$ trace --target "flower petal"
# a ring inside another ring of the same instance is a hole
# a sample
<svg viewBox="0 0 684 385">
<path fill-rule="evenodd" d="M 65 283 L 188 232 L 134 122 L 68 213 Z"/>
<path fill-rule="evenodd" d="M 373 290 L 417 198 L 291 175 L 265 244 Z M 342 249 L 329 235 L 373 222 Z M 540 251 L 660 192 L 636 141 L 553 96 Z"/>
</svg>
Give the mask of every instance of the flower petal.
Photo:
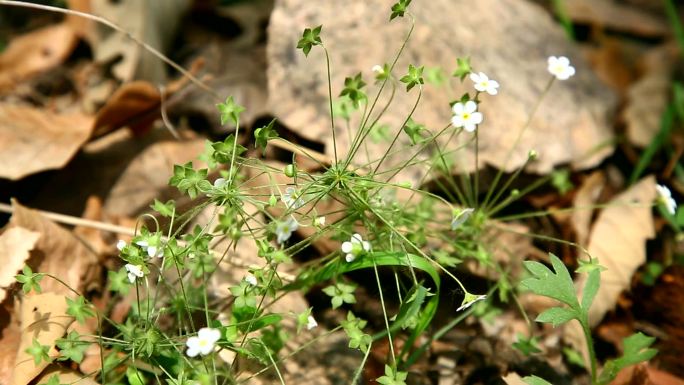
<svg viewBox="0 0 684 385">
<path fill-rule="evenodd" d="M 349 253 L 352 251 L 353 247 L 352 243 L 348 241 L 346 241 L 342 243 L 341 250 L 345 253 Z"/>
<path fill-rule="evenodd" d="M 467 113 L 472 113 L 476 111 L 477 109 L 477 104 L 473 101 L 469 101 L 465 103 L 464 111 Z"/>
</svg>

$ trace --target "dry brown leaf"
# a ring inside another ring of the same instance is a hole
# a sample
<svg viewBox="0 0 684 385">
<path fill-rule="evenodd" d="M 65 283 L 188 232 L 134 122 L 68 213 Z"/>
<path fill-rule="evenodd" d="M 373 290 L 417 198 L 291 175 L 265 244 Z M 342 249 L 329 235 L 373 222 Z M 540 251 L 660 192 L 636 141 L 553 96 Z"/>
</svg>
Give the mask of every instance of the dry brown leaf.
<svg viewBox="0 0 684 385">
<path fill-rule="evenodd" d="M 662 116 L 667 107 L 672 81 L 672 74 L 679 56 L 676 47 L 669 45 L 663 45 L 648 52 L 643 59 L 644 75 L 630 87 L 628 91 L 626 105 L 623 114 L 627 127 L 627 135 L 631 143 L 641 147 L 648 146 L 660 129 Z"/>
<path fill-rule="evenodd" d="M 663 17 L 634 7 L 615 0 L 565 0 L 562 5 L 570 18 L 576 22 L 592 24 L 603 27 L 646 37 L 661 37 L 670 33 L 666 19 Z"/>
<path fill-rule="evenodd" d="M 15 282 L 15 276 L 23 267 L 30 254 L 29 251 L 33 249 L 40 236 L 39 233 L 19 227 L 13 227 L 6 230 L 0 237 L 0 261 L 3 261 L 0 265 L 0 303 L 2 303 L 6 296 L 6 289 Z"/>
<path fill-rule="evenodd" d="M 684 385 L 684 379 L 679 378 L 650 366 L 648 363 L 642 363 L 637 365 L 629 367 L 619 373 L 615 380 L 610 383 L 610 385 Z"/>
<path fill-rule="evenodd" d="M 621 293 L 629 289 L 632 276 L 639 267 L 646 262 L 646 241 L 655 236 L 652 214 L 652 203 L 656 196 L 654 176 L 648 176 L 610 201 L 608 206 L 600 212 L 592 229 L 587 249 L 590 256 L 607 269 L 601 273 L 601 284 L 589 313 L 589 322 L 591 327 L 596 326 L 609 311 L 613 310 Z M 570 322 L 564 326 L 564 340 L 588 358 L 588 352 L 581 328 L 577 322 Z M 586 273 L 577 278 L 576 285 L 579 289 L 580 295 L 586 281 Z"/>
<path fill-rule="evenodd" d="M 98 112 L 95 119 L 93 136 L 98 137 L 122 126 L 128 125 L 130 129 L 137 133 L 145 132 L 158 117 L 159 113 L 158 108 L 161 102 L 160 92 L 155 86 L 148 82 L 144 81 L 135 81 L 124 84 L 112 94 L 106 103 Z"/>
<path fill-rule="evenodd" d="M 173 191 L 168 185 L 169 180 L 173 173 L 173 165 L 182 164 L 192 160 L 196 168 L 203 167 L 203 163 L 195 159 L 204 151 L 204 139 L 186 131 L 185 139 L 178 141 L 169 137 L 165 140 L 154 143 L 143 149 L 125 168 L 107 194 L 104 203 L 105 211 L 114 215 L 134 217 L 147 210 L 149 205 L 156 199 L 163 201 L 178 196 L 168 192 Z"/>
<path fill-rule="evenodd" d="M 69 231 L 49 220 L 36 211 L 25 207 L 13 200 L 12 204 L 14 211 L 9 223 L 14 227 L 21 227 L 39 233 L 41 236 L 33 249 L 29 263 L 34 272 L 48 273 L 60 278 L 72 288 L 80 292 L 94 288 L 90 285 L 99 285 L 100 276 L 99 272 L 101 268 L 97 256 Z M 41 286 L 45 292 L 50 292 L 60 294 L 69 294 L 71 291 L 53 279 L 46 278 L 41 281 Z"/>
<path fill-rule="evenodd" d="M 10 380 L 12 373 L 17 353 L 17 348 L 21 340 L 21 326 L 17 315 L 10 309 L 11 305 L 7 305 L 10 307 L 0 306 L 0 384 L 10 384 Z M 11 301 L 5 301 L 4 305 Z"/>
<path fill-rule="evenodd" d="M 41 109 L 14 105 L 6 103 L 0 103 L 0 177 L 16 180 L 33 173 L 63 167 L 89 138 L 91 132 L 92 118 L 79 114 L 58 114 Z"/>
<path fill-rule="evenodd" d="M 63 62 L 76 46 L 78 39 L 72 28 L 66 22 L 39 29 L 13 39 L 5 51 L 0 54 L 0 93 L 11 90 L 16 84 L 36 74 L 54 67 Z"/>
<path fill-rule="evenodd" d="M 455 57 L 470 56 L 475 70 L 485 72 L 501 83 L 501 92 L 495 97 L 486 97 L 481 106 L 485 119 L 479 129 L 480 161 L 508 170 L 516 169 L 526 161 L 529 150 L 534 149 L 541 155 L 530 167 L 532 171 L 547 172 L 559 163 L 570 163 L 579 168 L 593 167 L 612 151 L 611 145 L 594 152 L 598 143 L 606 143 L 613 136 L 609 121 L 617 102 L 613 93 L 598 82 L 577 48 L 569 43 L 560 26 L 541 8 L 528 2 L 515 0 L 483 0 L 475 2 L 455 2 L 447 0 L 433 0 L 412 8 L 417 23 L 414 34 L 395 70 L 397 76 L 404 74 L 409 62 L 430 67 L 439 66 L 448 74 L 455 68 Z M 331 58 L 333 96 L 340 93 L 344 78 L 361 71 L 369 84 L 372 77 L 371 68 L 374 64 L 391 62 L 409 28 L 409 23 L 401 20 L 388 23 L 387 14 L 376 10 L 391 8 L 392 0 L 369 2 L 361 0 L 330 3 L 328 7 L 321 7 L 315 2 L 300 0 L 279 0 L 270 19 L 267 53 L 270 107 L 274 115 L 286 125 L 307 139 L 324 142 L 327 155 L 333 156 L 332 136 L 330 131 L 325 56 L 323 49 L 313 49 L 307 58 L 295 48 L 304 28 L 321 24 L 325 26 L 322 36 Z M 412 118 L 437 133 L 451 119 L 448 102 L 473 86 L 468 80 L 462 84 L 455 84 L 454 93 L 429 85 L 424 86 L 421 103 Z M 508 163 L 506 155 L 549 79 L 546 70 L 547 56 L 560 54 L 570 57 L 578 73 L 570 81 L 554 83 Z M 397 131 L 418 97 L 416 88 L 408 94 L 399 88 L 392 105 L 379 123 L 390 125 L 392 134 Z M 337 152 L 345 155 L 349 147 L 346 124 L 340 119 L 337 125 Z M 369 141 L 369 151 L 375 159 L 384 153 L 388 143 L 373 144 Z M 473 162 L 472 152 L 462 150 L 461 169 L 472 169 Z M 413 151 L 403 151 L 387 160 L 387 169 L 411 155 Z M 399 180 L 418 180 L 424 171 L 408 169 Z M 461 135 L 450 142 L 448 149 L 453 149 L 471 139 L 471 135 Z M 396 148 L 406 148 L 407 137 L 402 134 Z M 388 88 L 378 104 L 383 106 L 390 93 Z M 366 163 L 364 151 L 359 151 L 357 162 Z M 376 92 L 370 85 L 367 91 L 371 98 Z M 473 31 L 488 31 L 484 35 Z"/>
<path fill-rule="evenodd" d="M 581 246 L 585 247 L 589 238 L 589 234 L 591 225 L 591 221 L 594 211 L 591 207 L 597 203 L 597 201 L 607 182 L 605 175 L 602 171 L 596 171 L 583 181 L 582 185 L 579 187 L 573 200 L 573 210 L 570 217 L 570 221 L 576 234 L 576 242 Z"/>
<path fill-rule="evenodd" d="M 597 259 L 599 263 L 608 269 L 601 274 L 601 284 L 589 314 L 590 325 L 594 326 L 600 322 L 605 314 L 613 309 L 619 296 L 622 291 L 629 289 L 632 276 L 639 266 L 646 262 L 646 241 L 655 237 L 652 213 L 652 203 L 656 196 L 655 185 L 655 178 L 651 176 L 644 179 L 610 201 L 609 206 L 600 213 L 592 230 L 587 249 L 592 258 Z M 584 287 L 585 275 L 581 275 L 577 283 L 579 287 Z"/>
<path fill-rule="evenodd" d="M 34 338 L 41 344 L 50 346 L 49 357 L 56 358 L 59 354 L 55 347 L 55 340 L 62 337 L 74 319 L 66 313 L 67 305 L 64 295 L 48 292 L 40 294 L 25 296 L 21 305 L 20 317 L 21 321 L 21 341 L 17 349 L 16 361 L 10 384 L 17 385 L 26 385 L 46 368 L 49 364 L 43 360 L 36 366 L 32 357 L 24 351 L 32 345 Z"/>
</svg>

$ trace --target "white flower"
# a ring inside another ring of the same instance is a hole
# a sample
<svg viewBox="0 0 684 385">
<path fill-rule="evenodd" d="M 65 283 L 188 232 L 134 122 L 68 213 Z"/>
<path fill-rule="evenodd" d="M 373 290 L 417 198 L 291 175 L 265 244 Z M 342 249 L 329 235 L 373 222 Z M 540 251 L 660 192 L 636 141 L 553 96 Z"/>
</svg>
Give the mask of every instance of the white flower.
<svg viewBox="0 0 684 385">
<path fill-rule="evenodd" d="M 158 255 L 158 250 L 157 246 L 150 246 L 148 242 L 143 240 L 141 241 L 137 241 L 136 244 L 146 251 L 149 257 L 160 256 L 162 255 Z"/>
<path fill-rule="evenodd" d="M 298 222 L 291 216 L 288 219 L 282 222 L 278 222 L 276 229 L 277 243 L 281 244 L 288 240 L 293 232 L 297 230 L 299 226 Z"/>
<path fill-rule="evenodd" d="M 563 56 L 557 57 L 551 55 L 548 59 L 548 71 L 559 80 L 566 80 L 575 74 L 575 67 L 571 66 L 568 58 Z"/>
<path fill-rule="evenodd" d="M 206 355 L 210 353 L 214 350 L 215 344 L 220 338 L 221 334 L 218 329 L 208 328 L 201 328 L 198 332 L 197 336 L 189 337 L 186 343 L 187 347 L 186 354 L 190 357 L 194 357 L 199 354 Z"/>
<path fill-rule="evenodd" d="M 672 198 L 671 191 L 665 186 L 657 184 L 656 186 L 656 190 L 659 197 L 658 199 L 665 207 L 668 213 L 674 215 L 676 211 L 677 205 L 676 201 Z"/>
<path fill-rule="evenodd" d="M 256 286 L 258 283 L 257 279 L 253 274 L 249 273 L 243 279 L 249 284 L 253 286 Z"/>
<path fill-rule="evenodd" d="M 317 327 L 318 325 L 318 324 L 315 319 L 312 315 L 309 315 L 307 319 L 307 324 L 306 326 L 307 330 L 311 330 Z"/>
<path fill-rule="evenodd" d="M 470 78 L 474 83 L 474 88 L 478 91 L 487 93 L 491 95 L 495 95 L 498 93 L 499 83 L 496 81 L 488 78 L 488 76 L 482 72 L 477 73 L 479 74 L 473 73 L 470 74 Z"/>
<path fill-rule="evenodd" d="M 127 245 L 127 243 L 123 240 L 119 240 L 116 245 L 116 248 L 120 251 L 122 251 Z"/>
<path fill-rule="evenodd" d="M 466 103 L 458 102 L 454 104 L 452 108 L 454 115 L 452 118 L 452 124 L 456 127 L 463 127 L 466 131 L 471 132 L 475 131 L 477 127 L 475 127 L 483 121 L 483 115 L 479 112 L 477 112 L 477 104 L 473 101 L 467 101 Z"/>
<path fill-rule="evenodd" d="M 222 178 L 218 178 L 214 181 L 213 186 L 216 188 L 220 188 L 224 186 L 227 182 L 226 179 Z"/>
<path fill-rule="evenodd" d="M 356 233 L 351 236 L 350 241 L 343 242 L 341 248 L 342 252 L 346 253 L 345 260 L 348 262 L 352 262 L 358 256 L 364 252 L 370 251 L 370 243 L 363 240 L 360 234 Z"/>
<path fill-rule="evenodd" d="M 461 305 L 457 310 L 458 311 L 465 310 L 471 306 L 475 303 L 482 300 L 486 299 L 487 295 L 474 295 L 470 293 L 466 293 L 466 294 Z"/>
<path fill-rule="evenodd" d="M 468 220 L 474 211 L 474 209 L 472 208 L 466 208 L 461 210 L 461 211 L 454 215 L 454 218 L 452 219 L 451 226 L 452 230 L 455 230 Z"/>
<path fill-rule="evenodd" d="M 144 275 L 144 273 L 141 266 L 139 265 L 127 264 L 124 266 L 128 274 L 128 278 L 131 284 L 135 282 L 137 278 L 142 278 Z"/>
<path fill-rule="evenodd" d="M 382 74 L 384 73 L 384 69 L 382 65 L 377 64 L 372 67 L 372 71 L 378 74 Z"/>
<path fill-rule="evenodd" d="M 326 217 L 324 216 L 320 216 L 314 219 L 314 225 L 318 227 L 322 227 L 325 226 L 326 221 Z"/>
<path fill-rule="evenodd" d="M 295 188 L 291 187 L 287 187 L 281 199 L 283 201 L 287 208 L 297 209 L 303 206 L 304 202 L 299 192 Z"/>
</svg>

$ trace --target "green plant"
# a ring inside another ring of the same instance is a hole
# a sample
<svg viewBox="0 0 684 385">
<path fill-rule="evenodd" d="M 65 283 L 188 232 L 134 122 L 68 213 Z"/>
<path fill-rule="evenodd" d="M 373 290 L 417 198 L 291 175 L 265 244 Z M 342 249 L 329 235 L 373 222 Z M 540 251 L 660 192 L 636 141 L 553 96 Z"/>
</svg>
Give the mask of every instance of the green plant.
<svg viewBox="0 0 684 385">
<path fill-rule="evenodd" d="M 588 264 L 584 266 L 588 275 L 580 300 L 576 296 L 576 290 L 571 277 L 565 265 L 555 255 L 549 254 L 553 271 L 543 264 L 533 261 L 524 261 L 525 267 L 532 275 L 520 284 L 534 293 L 554 299 L 567 306 L 565 307 L 553 307 L 546 310 L 536 318 L 536 322 L 551 323 L 554 327 L 574 320 L 579 322 L 584 333 L 589 354 L 592 380 L 593 384 L 602 385 L 610 383 L 624 367 L 649 360 L 656 354 L 656 350 L 648 347 L 656 340 L 640 333 L 634 334 L 624 340 L 624 351 L 621 357 L 607 362 L 599 375 L 598 370 L 598 363 L 589 324 L 589 310 L 599 289 L 601 267 L 595 264 Z M 544 383 L 537 379 L 527 383 L 532 384 Z"/>
</svg>

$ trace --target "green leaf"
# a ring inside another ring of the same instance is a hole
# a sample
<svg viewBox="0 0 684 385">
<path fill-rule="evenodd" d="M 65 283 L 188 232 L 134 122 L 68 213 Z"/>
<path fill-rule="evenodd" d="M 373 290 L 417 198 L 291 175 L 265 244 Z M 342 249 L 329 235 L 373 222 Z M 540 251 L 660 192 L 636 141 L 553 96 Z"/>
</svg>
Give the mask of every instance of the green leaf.
<svg viewBox="0 0 684 385">
<path fill-rule="evenodd" d="M 220 141 L 212 143 L 212 146 L 214 151 L 212 155 L 214 159 L 217 163 L 227 164 L 231 162 L 234 157 L 239 156 L 247 150 L 244 146 L 237 144 L 236 141 L 235 135 L 231 134 L 224 141 Z"/>
<path fill-rule="evenodd" d="M 312 29 L 310 28 L 305 28 L 301 39 L 298 41 L 297 48 L 302 50 L 307 57 L 312 47 L 317 45 L 321 45 L 322 41 L 320 37 L 320 33 L 322 29 L 322 24 Z"/>
<path fill-rule="evenodd" d="M 424 141 L 424 139 L 420 133 L 426 129 L 424 125 L 415 122 L 410 117 L 406 124 L 403 128 L 404 132 L 408 135 L 412 145 L 420 143 Z"/>
<path fill-rule="evenodd" d="M 164 217 L 169 217 L 169 218 L 173 216 L 175 212 L 175 200 L 168 200 L 165 204 L 158 200 L 156 198 L 153 203 L 150 207 L 155 211 Z"/>
<path fill-rule="evenodd" d="M 401 82 L 406 84 L 406 91 L 410 91 L 414 86 L 424 84 L 424 80 L 422 76 L 424 70 L 424 66 L 416 67 L 409 63 L 408 73 L 400 79 Z"/>
<path fill-rule="evenodd" d="M 354 107 L 358 108 L 361 101 L 365 100 L 367 96 L 361 89 L 367 84 L 362 80 L 362 75 L 359 71 L 359 73 L 353 77 L 346 77 L 344 83 L 344 87 L 339 96 L 347 96 L 351 101 Z"/>
<path fill-rule="evenodd" d="M 539 346 L 537 338 L 533 336 L 527 338 L 521 333 L 517 333 L 517 340 L 511 345 L 516 349 L 523 353 L 526 356 L 531 356 L 529 355 L 542 352 Z"/>
<path fill-rule="evenodd" d="M 576 310 L 580 308 L 579 303 L 575 295 L 575 290 L 572 279 L 568 271 L 563 262 L 554 255 L 550 253 L 550 258 L 554 272 L 539 262 L 531 261 L 524 261 L 524 266 L 533 276 L 522 281 L 520 284 L 536 294 L 546 296 L 557 300 L 568 305 L 572 308 Z"/>
<path fill-rule="evenodd" d="M 400 0 L 392 6 L 391 9 L 390 21 L 396 18 L 397 17 L 403 17 L 408 7 L 412 0 Z"/>
<path fill-rule="evenodd" d="M 274 126 L 276 119 L 274 118 L 266 125 L 262 127 L 258 128 L 254 131 L 255 143 L 255 147 L 262 149 L 262 155 L 264 155 L 268 141 L 278 137 L 278 133 L 275 131 Z"/>
<path fill-rule="evenodd" d="M 551 323 L 555 327 L 571 320 L 579 318 L 579 316 L 575 310 L 565 308 L 555 307 L 554 308 L 550 308 L 541 313 L 536 319 L 537 322 L 547 323 Z"/>
<path fill-rule="evenodd" d="M 405 381 L 408 373 L 404 372 L 398 371 L 389 366 L 390 365 L 385 364 L 385 374 L 375 380 L 380 384 L 385 385 L 406 385 Z"/>
<path fill-rule="evenodd" d="M 223 125 L 230 121 L 233 125 L 237 126 L 239 123 L 239 116 L 245 109 L 245 108 L 235 103 L 233 97 L 231 96 L 226 99 L 225 103 L 220 103 L 216 105 L 220 113 L 220 118 L 222 126 Z"/>
<path fill-rule="evenodd" d="M 457 69 L 453 72 L 452 76 L 457 77 L 462 81 L 464 80 L 466 76 L 472 72 L 472 68 L 470 62 L 470 57 L 464 58 L 457 58 Z"/>
<path fill-rule="evenodd" d="M 331 297 L 332 308 L 335 309 L 342 305 L 344 303 L 357 303 L 353 293 L 356 289 L 356 285 L 339 282 L 335 285 L 324 288 L 323 292 Z"/>
<path fill-rule="evenodd" d="M 43 292 L 39 283 L 42 278 L 43 278 L 43 274 L 37 273 L 33 273 L 32 269 L 26 264 L 23 269 L 21 274 L 16 275 L 15 278 L 19 283 L 22 283 L 22 289 L 24 293 L 28 293 L 33 290 L 37 293 Z"/>
<path fill-rule="evenodd" d="M 527 376 L 522 379 L 526 384 L 533 385 L 552 385 L 552 384 L 545 380 L 539 377 L 533 375 L 531 376 Z"/>
<path fill-rule="evenodd" d="M 192 162 L 189 162 L 183 165 L 174 165 L 174 175 L 169 179 L 169 184 L 178 188 L 181 193 L 187 193 L 193 200 L 199 193 L 211 190 L 212 186 L 206 179 L 208 173 L 207 169 L 194 170 Z"/>
<path fill-rule="evenodd" d="M 57 339 L 56 344 L 60 351 L 59 361 L 71 360 L 77 363 L 81 363 L 84 357 L 85 352 L 91 344 L 85 341 L 81 341 L 79 333 L 75 331 L 71 331 L 66 338 Z"/>
<path fill-rule="evenodd" d="M 655 337 L 650 337 L 639 332 L 628 337 L 623 340 L 624 351 L 622 356 L 616 359 L 607 361 L 599 377 L 599 384 L 605 384 L 610 383 L 617 375 L 621 370 L 629 366 L 642 362 L 648 361 L 657 354 L 657 350 L 649 347 L 655 342 Z"/>
<path fill-rule="evenodd" d="M 40 364 L 41 361 L 50 362 L 51 360 L 48 353 L 50 348 L 50 345 L 41 345 L 39 341 L 35 338 L 33 338 L 32 345 L 24 351 L 28 354 L 34 359 L 34 363 L 36 366 Z"/>
<path fill-rule="evenodd" d="M 73 300 L 67 297 L 66 298 L 67 308 L 66 313 L 72 316 L 81 324 L 85 324 L 85 320 L 87 317 L 91 317 L 95 315 L 94 311 L 92 309 L 89 304 L 86 304 L 84 296 L 80 296 Z"/>
<path fill-rule="evenodd" d="M 600 284 L 600 269 L 593 269 L 588 275 L 588 277 L 584 287 L 582 300 L 581 305 L 582 309 L 587 313 L 588 313 L 592 303 L 598 291 Z"/>
</svg>

